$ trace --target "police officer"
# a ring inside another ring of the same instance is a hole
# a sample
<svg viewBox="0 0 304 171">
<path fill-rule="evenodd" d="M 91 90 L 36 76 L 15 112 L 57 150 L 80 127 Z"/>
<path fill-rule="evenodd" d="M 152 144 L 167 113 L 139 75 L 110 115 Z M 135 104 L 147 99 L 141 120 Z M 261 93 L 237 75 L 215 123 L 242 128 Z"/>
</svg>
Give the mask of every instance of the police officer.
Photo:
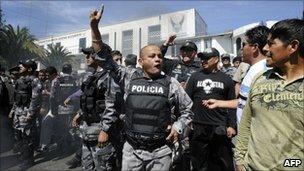
<svg viewBox="0 0 304 171">
<path fill-rule="evenodd" d="M 226 74 L 231 78 L 232 78 L 236 71 L 236 68 L 232 66 L 231 67 L 230 55 L 228 54 L 223 54 L 221 57 L 221 61 L 223 65 L 221 69 L 222 72 Z"/>
<path fill-rule="evenodd" d="M 175 78 L 179 81 L 184 88 L 185 88 L 187 82 L 192 73 L 193 73 L 200 70 L 200 64 L 196 59 L 195 61 L 195 57 L 197 53 L 197 47 L 195 43 L 191 42 L 186 42 L 180 47 L 179 58 L 180 59 L 170 59 L 164 58 L 164 63 L 163 70 L 166 74 Z M 170 35 L 165 42 L 161 47 L 161 50 L 164 57 L 166 53 L 168 48 L 168 47 L 172 45 L 174 40 L 176 37 L 176 35 Z"/>
<path fill-rule="evenodd" d="M 73 120 L 77 122 L 82 121 L 80 128 L 82 135 L 83 142 L 82 151 L 82 165 L 84 170 L 111 170 L 115 167 L 114 152 L 115 150 L 112 144 L 112 136 L 111 132 L 112 126 L 115 122 L 117 120 L 117 116 L 114 110 L 111 110 L 108 106 L 112 104 L 114 97 L 109 90 L 109 75 L 107 70 L 102 67 L 104 67 L 104 63 L 102 59 L 98 57 L 92 48 L 86 48 L 88 49 L 83 49 L 83 53 L 86 54 L 87 64 L 91 67 L 95 68 L 95 72 L 91 75 L 82 83 L 81 88 L 82 93 L 80 99 L 80 104 L 81 112 L 76 115 Z M 101 140 L 99 139 L 104 139 L 107 141 Z"/>
<path fill-rule="evenodd" d="M 60 141 L 60 145 L 63 149 L 67 149 L 68 145 L 70 144 L 71 138 L 70 136 L 69 138 L 69 134 L 68 130 L 71 119 L 71 115 L 75 112 L 76 107 L 73 102 L 71 105 L 64 105 L 64 100 L 70 95 L 77 89 L 76 82 L 76 78 L 75 78 L 71 75 L 72 71 L 72 65 L 67 63 L 68 64 L 64 64 L 62 68 L 62 72 L 60 73 L 59 82 L 59 93 L 60 95 L 58 101 L 59 106 L 58 107 L 58 119 L 57 117 L 58 124 L 56 124 L 57 130 L 66 130 L 64 131 L 58 131 L 62 133 L 59 136 Z"/>
<path fill-rule="evenodd" d="M 186 88 L 186 85 L 192 73 L 196 72 L 200 70 L 200 63 L 195 57 L 197 53 L 197 47 L 195 43 L 191 42 L 186 42 L 180 47 L 179 58 L 177 59 L 170 59 L 164 58 L 164 63 L 163 70 L 166 74 L 171 76 L 177 79 L 184 88 Z M 172 169 L 175 171 L 180 170 L 184 171 L 185 170 L 190 170 L 189 144 L 188 134 L 191 128 L 187 127 L 185 132 L 180 141 L 175 144 L 173 159 L 173 164 Z M 170 35 L 165 42 L 161 47 L 162 54 L 165 55 L 169 46 L 173 45 L 176 35 Z M 178 113 L 175 109 L 173 112 L 178 115 Z"/>
<path fill-rule="evenodd" d="M 102 43 L 101 37 L 98 28 L 98 24 L 102 13 L 95 10 L 90 14 L 92 34 L 92 44 L 99 57 L 106 58 L 109 68 L 116 73 L 116 80 L 123 86 L 125 92 L 124 96 L 126 113 L 125 120 L 126 142 L 123 148 L 123 153 L 122 170 L 169 170 L 171 163 L 171 150 L 167 145 L 171 140 L 171 143 L 177 141 L 179 134 L 182 134 L 185 127 L 190 122 L 193 115 L 191 111 L 192 102 L 176 79 L 161 74 L 163 60 L 161 51 L 159 47 L 155 45 L 149 45 L 141 48 L 139 61 L 145 74 L 138 77 L 127 76 L 131 73 L 126 73 L 124 68 L 118 66 L 111 57 L 110 49 L 107 45 Z M 179 105 L 181 115 L 177 121 L 171 124 L 171 109 L 174 103 Z"/>
<path fill-rule="evenodd" d="M 117 61 L 115 62 L 119 65 L 122 65 L 122 56 L 121 52 L 117 50 L 113 50 L 111 54 L 114 61 Z"/>
<path fill-rule="evenodd" d="M 34 143 L 36 135 L 36 117 L 39 113 L 41 102 L 42 94 L 41 96 L 42 86 L 38 78 L 34 76 L 35 71 L 38 65 L 33 61 L 29 60 L 25 62 L 21 62 L 19 66 L 20 70 L 19 69 L 20 78 L 16 81 L 14 97 L 14 104 L 11 112 L 14 116 L 14 122 L 13 126 L 16 131 L 15 137 L 19 139 L 20 143 L 20 158 L 22 162 L 19 169 L 25 169 L 29 167 L 33 164 L 34 160 L 33 156 L 34 154 Z"/>
<path fill-rule="evenodd" d="M 45 93 L 49 95 L 49 110 L 46 116 L 43 118 L 42 123 L 40 139 L 40 148 L 36 150 L 41 153 L 43 153 L 48 152 L 50 147 L 51 147 L 52 143 L 56 143 L 51 139 L 55 140 L 54 137 L 58 133 L 54 129 L 58 115 L 59 98 L 60 96 L 59 87 L 60 83 L 59 80 L 59 76 L 56 68 L 52 66 L 50 66 L 46 68 L 46 70 L 49 75 L 50 87 L 50 91 Z"/>
<path fill-rule="evenodd" d="M 236 56 L 238 57 L 233 58 L 233 67 L 237 69 L 242 61 L 242 57 L 240 56 Z"/>
<path fill-rule="evenodd" d="M 68 165 L 70 170 L 71 169 L 74 168 L 79 167 L 81 166 L 82 156 L 82 142 L 78 145 L 80 145 L 75 153 L 74 157 L 66 162 L 66 165 Z M 85 62 L 86 62 L 87 67 L 84 77 L 83 75 L 83 80 L 85 80 L 90 76 L 94 74 L 95 70 L 95 68 L 91 67 L 93 58 L 87 58 Z M 77 121 L 79 117 L 79 116 L 77 113 L 73 119 L 72 124 L 73 128 L 70 131 L 70 132 L 75 135 L 72 135 L 74 138 L 76 134 L 79 138 L 82 138 L 82 136 L 80 132 L 79 131 L 79 127 Z M 83 92 L 80 88 L 79 90 L 70 95 L 64 102 L 64 105 L 67 106 L 69 105 L 71 100 L 76 101 L 76 100 L 80 101 L 80 98 Z"/>
<path fill-rule="evenodd" d="M 18 80 L 19 76 L 19 66 L 17 65 L 9 69 L 8 68 L 9 74 L 9 79 L 7 83 L 6 84 L 8 90 L 9 96 L 9 123 L 11 127 L 13 122 L 13 117 L 11 112 L 10 112 L 13 106 L 14 102 L 14 96 L 16 81 Z M 18 153 L 20 145 L 19 144 L 20 142 L 16 135 L 14 134 L 13 138 L 15 142 L 13 144 L 13 153 Z"/>
</svg>

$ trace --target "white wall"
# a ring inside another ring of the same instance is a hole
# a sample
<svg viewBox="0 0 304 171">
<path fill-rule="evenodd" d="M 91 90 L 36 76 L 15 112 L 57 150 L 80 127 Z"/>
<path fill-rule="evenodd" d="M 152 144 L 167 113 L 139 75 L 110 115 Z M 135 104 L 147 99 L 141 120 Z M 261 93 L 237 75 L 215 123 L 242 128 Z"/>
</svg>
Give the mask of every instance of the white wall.
<svg viewBox="0 0 304 171">
<path fill-rule="evenodd" d="M 177 34 L 178 38 L 182 38 L 193 37 L 196 35 L 195 24 L 196 14 L 195 16 L 195 12 L 196 11 L 193 9 L 182 11 L 161 15 L 161 25 L 165 27 L 162 27 L 161 30 L 161 39 L 164 40 L 169 36 L 167 35 L 173 34 L 173 33 Z"/>
<path fill-rule="evenodd" d="M 172 23 L 173 20 L 178 23 L 179 19 L 183 18 L 178 35 L 177 41 L 192 40 L 200 45 L 200 51 L 205 50 L 205 45 L 204 41 L 207 37 L 200 38 L 198 43 L 198 38 L 194 37 L 207 33 L 207 25 L 197 12 L 193 9 L 190 9 L 161 15 L 137 20 L 123 22 L 111 25 L 101 25 L 100 28 L 101 34 L 109 34 L 109 45 L 116 50 L 122 51 L 122 32 L 126 30 L 133 30 L 133 48 L 132 53 L 138 55 L 141 47 L 147 45 L 148 41 L 148 26 L 161 25 L 161 41 L 164 41 L 168 36 L 176 31 L 176 29 Z M 60 42 L 62 46 L 66 48 L 75 55 L 79 53 L 79 39 L 85 37 L 86 37 L 86 45 L 87 47 L 91 46 L 91 33 L 90 29 L 84 30 L 46 38 L 38 40 L 38 44 L 46 48 L 47 44 Z M 220 54 L 229 53 L 235 56 L 237 55 L 236 48 L 236 38 L 244 38 L 244 33 L 249 29 L 261 24 L 258 22 L 250 24 L 234 29 L 231 36 L 231 34 L 209 36 L 211 39 L 211 46 L 219 50 Z M 273 25 L 276 21 L 267 21 L 266 24 L 269 27 Z M 114 45 L 115 39 L 114 41 L 116 32 L 116 49 Z M 141 41 L 139 34 L 141 28 Z"/>
<path fill-rule="evenodd" d="M 206 25 L 200 16 L 196 12 L 194 9 L 190 9 L 161 15 L 132 21 L 123 22 L 111 25 L 107 25 L 103 26 L 101 23 L 100 30 L 102 35 L 109 34 L 109 44 L 113 49 L 117 50 L 122 51 L 122 32 L 126 30 L 133 30 L 133 48 L 132 53 L 137 54 L 139 53 L 141 47 L 147 45 L 148 41 L 148 26 L 161 25 L 161 41 L 164 41 L 168 35 L 174 33 L 174 29 L 171 20 L 173 17 L 173 20 L 181 16 L 183 17 L 183 21 L 179 35 L 178 39 L 182 38 L 193 37 L 196 35 L 195 24 L 199 24 L 203 27 L 199 30 L 196 31 L 200 32 L 197 34 L 206 33 Z M 54 36 L 39 40 L 38 44 L 43 46 L 46 48 L 47 44 L 60 42 L 62 46 L 66 47 L 72 54 L 79 54 L 79 39 L 85 37 L 86 37 L 86 47 L 91 46 L 91 33 L 90 29 L 86 29 L 78 32 L 69 33 L 64 35 L 58 36 Z M 141 42 L 140 39 L 139 31 L 141 28 Z M 115 46 L 115 35 L 114 37 L 116 31 L 116 49 Z"/>
<path fill-rule="evenodd" d="M 233 53 L 232 50 L 231 44 L 231 40 L 230 35 L 225 35 L 223 36 L 217 36 L 212 38 L 212 47 L 216 48 L 220 53 L 220 54 L 229 53 Z"/>
</svg>

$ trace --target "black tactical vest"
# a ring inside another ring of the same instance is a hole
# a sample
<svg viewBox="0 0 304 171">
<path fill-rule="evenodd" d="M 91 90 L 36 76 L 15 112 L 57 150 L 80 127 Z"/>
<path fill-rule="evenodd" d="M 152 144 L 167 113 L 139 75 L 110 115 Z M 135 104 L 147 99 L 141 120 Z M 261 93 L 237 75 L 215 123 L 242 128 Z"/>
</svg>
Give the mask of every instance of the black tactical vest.
<svg viewBox="0 0 304 171">
<path fill-rule="evenodd" d="M 80 101 L 80 106 L 83 112 L 85 122 L 92 123 L 100 122 L 101 118 L 100 114 L 101 115 L 105 109 L 105 93 L 107 90 L 106 83 L 102 82 L 98 87 L 98 80 L 101 78 L 107 77 L 107 73 L 106 71 L 102 71 L 88 77 L 83 83 L 81 87 L 81 89 L 83 93 L 81 96 Z"/>
<path fill-rule="evenodd" d="M 148 80 L 145 78 L 137 78 L 132 80 L 129 85 L 128 94 L 126 101 L 126 111 L 125 124 L 126 132 L 134 138 L 139 139 L 142 137 L 157 139 L 163 139 L 167 133 L 165 132 L 167 127 L 170 123 L 170 106 L 171 106 L 169 101 L 170 77 L 166 76 L 162 76 L 162 77 L 154 81 Z"/>
<path fill-rule="evenodd" d="M 194 61 L 188 66 L 183 63 L 184 62 L 179 62 L 176 66 L 172 71 L 171 76 L 175 78 L 180 82 L 187 82 L 191 75 L 193 73 L 201 70 L 201 68 L 199 63 L 200 62 Z"/>
<path fill-rule="evenodd" d="M 19 78 L 16 82 L 14 94 L 14 98 L 15 104 L 19 107 L 29 107 L 31 101 L 32 89 L 31 82 L 32 80 L 28 77 Z"/>
<path fill-rule="evenodd" d="M 60 95 L 59 100 L 60 104 L 63 104 L 64 100 L 70 96 L 68 95 L 70 95 L 75 91 L 76 87 L 76 79 L 75 81 L 74 77 L 70 76 L 64 76 L 59 78 L 60 86 Z"/>
</svg>

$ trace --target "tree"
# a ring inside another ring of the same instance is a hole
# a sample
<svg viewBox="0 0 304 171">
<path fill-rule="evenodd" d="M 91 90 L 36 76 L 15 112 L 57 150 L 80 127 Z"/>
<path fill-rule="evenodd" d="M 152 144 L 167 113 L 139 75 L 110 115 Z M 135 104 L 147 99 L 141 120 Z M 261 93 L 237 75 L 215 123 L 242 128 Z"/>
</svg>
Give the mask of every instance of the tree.
<svg viewBox="0 0 304 171">
<path fill-rule="evenodd" d="M 41 63 L 46 66 L 53 66 L 57 68 L 57 70 L 61 70 L 63 64 L 68 63 L 75 63 L 75 61 L 73 59 L 74 55 L 70 55 L 71 53 L 72 52 L 68 52 L 68 50 L 59 44 L 53 45 L 55 44 L 50 44 L 49 46 L 48 44 L 48 49 L 46 52 L 46 57 L 42 59 L 41 58 Z"/>
<path fill-rule="evenodd" d="M 25 27 L 21 28 L 18 25 L 16 29 L 14 29 L 12 25 L 4 25 L 4 27 L 0 29 L 0 47 L 1 45 L 0 52 L 0 57 L 7 63 L 8 67 L 10 67 L 16 65 L 18 61 L 22 60 L 31 59 L 41 59 L 45 58 L 45 50 L 34 42 L 36 40 L 34 36 L 30 34 L 29 30 Z"/>
</svg>

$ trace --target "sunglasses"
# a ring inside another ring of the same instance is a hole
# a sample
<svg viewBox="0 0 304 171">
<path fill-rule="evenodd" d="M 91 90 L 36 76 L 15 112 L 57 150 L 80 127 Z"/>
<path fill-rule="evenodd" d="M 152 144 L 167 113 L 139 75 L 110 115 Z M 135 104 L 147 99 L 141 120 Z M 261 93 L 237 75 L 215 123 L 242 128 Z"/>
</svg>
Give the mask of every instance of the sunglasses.
<svg viewBox="0 0 304 171">
<path fill-rule="evenodd" d="M 255 44 L 247 42 L 242 42 L 242 48 L 243 48 L 247 45 L 251 46 Z"/>
<path fill-rule="evenodd" d="M 191 56 L 193 52 L 194 51 L 182 51 L 184 52 L 180 53 L 180 56 L 184 57 L 187 56 Z"/>
</svg>

